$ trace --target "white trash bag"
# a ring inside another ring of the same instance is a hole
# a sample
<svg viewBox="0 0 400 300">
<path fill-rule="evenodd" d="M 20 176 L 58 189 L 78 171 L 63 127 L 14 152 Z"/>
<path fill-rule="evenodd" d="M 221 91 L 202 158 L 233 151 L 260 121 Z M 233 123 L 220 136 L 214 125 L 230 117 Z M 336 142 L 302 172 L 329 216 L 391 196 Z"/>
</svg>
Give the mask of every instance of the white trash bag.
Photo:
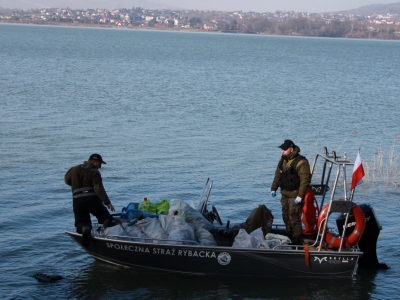
<svg viewBox="0 0 400 300">
<path fill-rule="evenodd" d="M 239 232 L 235 238 L 233 243 L 232 247 L 237 248 L 257 248 L 258 244 L 258 241 L 256 237 L 252 236 L 245 231 L 244 229 L 240 229 Z"/>
<path fill-rule="evenodd" d="M 199 228 L 195 230 L 195 236 L 198 243 L 202 246 L 217 246 L 217 244 L 212 234 L 207 230 L 203 228 Z"/>
<path fill-rule="evenodd" d="M 262 231 L 261 227 L 255 230 L 250 233 L 250 236 L 253 237 L 256 244 L 256 247 L 254 248 L 260 248 L 261 246 L 265 241 L 264 235 Z"/>
<path fill-rule="evenodd" d="M 126 236 L 127 234 L 124 229 L 122 225 L 118 225 L 116 226 L 108 227 L 105 229 L 104 230 L 104 235 L 105 237 L 118 236 Z"/>
<path fill-rule="evenodd" d="M 178 215 L 177 215 L 172 218 L 172 222 L 169 227 L 167 232 L 168 234 L 168 239 L 171 240 L 180 241 L 182 240 L 193 241 L 195 240 L 194 229 L 186 222 L 184 218 Z"/>
<path fill-rule="evenodd" d="M 194 227 L 194 229 L 200 228 L 204 228 L 210 230 L 215 227 L 198 211 L 183 201 L 178 199 L 172 199 L 170 202 L 170 207 L 168 215 L 172 217 L 178 215 L 185 218 L 186 222 Z"/>
<path fill-rule="evenodd" d="M 268 233 L 265 237 L 266 240 L 271 240 L 276 239 L 280 240 L 284 243 L 289 243 L 287 244 L 291 243 L 291 241 L 289 237 L 282 235 L 278 234 Z"/>
<path fill-rule="evenodd" d="M 159 220 L 162 228 L 165 232 L 169 234 L 170 230 L 171 231 L 174 220 L 171 216 L 167 215 L 159 215 Z"/>
<path fill-rule="evenodd" d="M 291 250 L 292 248 L 288 245 L 292 242 L 291 241 L 287 236 L 276 234 L 268 233 L 265 237 L 266 239 L 264 244 L 262 244 L 267 248 L 273 249 L 278 246 L 286 246 L 284 247 L 277 247 L 280 249 L 286 249 Z"/>
<path fill-rule="evenodd" d="M 128 236 L 142 238 L 147 238 L 147 236 L 136 223 L 130 226 L 128 226 L 128 223 L 125 223 L 121 225 L 125 228 L 124 229 Z M 134 241 L 138 241 L 143 242 L 146 240 L 142 239 L 134 239 Z"/>
<path fill-rule="evenodd" d="M 146 219 L 139 220 L 137 223 L 138 225 L 141 229 L 147 236 L 148 237 L 154 239 L 167 239 L 168 237 L 167 233 L 162 229 L 160 222 L 158 218 L 144 218 Z"/>
</svg>

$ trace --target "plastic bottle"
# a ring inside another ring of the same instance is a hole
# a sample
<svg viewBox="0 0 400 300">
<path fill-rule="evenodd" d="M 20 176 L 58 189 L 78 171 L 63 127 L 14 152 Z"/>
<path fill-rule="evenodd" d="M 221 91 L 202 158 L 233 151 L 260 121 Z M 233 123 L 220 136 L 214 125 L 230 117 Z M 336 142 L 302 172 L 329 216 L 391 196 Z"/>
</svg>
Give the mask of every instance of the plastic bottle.
<svg viewBox="0 0 400 300">
<path fill-rule="evenodd" d="M 148 197 L 144 197 L 143 202 L 140 203 L 138 209 L 145 211 L 147 210 L 150 202 L 147 198 Z"/>
</svg>

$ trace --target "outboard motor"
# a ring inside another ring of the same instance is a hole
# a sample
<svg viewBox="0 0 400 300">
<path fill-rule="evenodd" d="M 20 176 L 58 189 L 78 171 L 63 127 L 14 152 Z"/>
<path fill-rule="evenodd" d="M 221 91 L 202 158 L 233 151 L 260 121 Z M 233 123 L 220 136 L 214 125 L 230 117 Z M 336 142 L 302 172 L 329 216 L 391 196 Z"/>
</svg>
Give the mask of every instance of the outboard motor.
<svg viewBox="0 0 400 300">
<path fill-rule="evenodd" d="M 234 241 L 234 237 L 235 237 L 232 229 L 231 228 L 223 227 L 214 227 L 214 228 L 210 230 L 210 232 L 213 236 L 218 246 L 222 246 L 231 247 Z"/>
<path fill-rule="evenodd" d="M 376 252 L 376 246 L 379 234 L 382 227 L 376 217 L 373 209 L 370 205 L 366 204 L 361 204 L 359 206 L 364 214 L 365 215 L 366 223 L 365 229 L 361 238 L 358 244 L 359 248 L 363 253 L 359 260 L 359 266 L 360 268 L 376 270 L 379 269 L 388 269 L 388 266 L 384 263 L 379 263 Z M 353 232 L 355 225 L 355 219 L 351 211 L 348 220 L 348 224 L 345 235 L 348 236 Z M 336 221 L 340 236 L 341 234 L 342 236 L 346 215 L 342 214 Z"/>
</svg>

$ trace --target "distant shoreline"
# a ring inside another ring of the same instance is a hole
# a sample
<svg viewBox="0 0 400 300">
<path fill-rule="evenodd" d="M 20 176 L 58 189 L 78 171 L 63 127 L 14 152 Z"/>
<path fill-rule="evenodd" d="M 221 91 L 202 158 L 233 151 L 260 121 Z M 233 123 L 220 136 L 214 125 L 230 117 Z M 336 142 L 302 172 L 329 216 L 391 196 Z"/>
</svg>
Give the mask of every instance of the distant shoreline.
<svg viewBox="0 0 400 300">
<path fill-rule="evenodd" d="M 201 29 L 185 28 L 162 28 L 138 26 L 131 26 L 133 25 L 125 26 L 98 24 L 69 23 L 63 22 L 31 22 L 9 21 L 0 20 L 0 24 L 19 25 L 51 26 L 70 27 L 93 28 L 117 29 L 128 30 L 166 31 L 173 32 L 181 32 L 204 33 L 217 33 L 224 34 L 228 33 L 233 34 L 256 35 L 271 36 L 300 37 L 312 37 L 316 38 L 321 36 L 294 34 L 290 35 L 280 34 L 254 33 L 248 33 L 229 31 L 231 32 L 217 31 L 213 31 Z M 326 37 L 326 36 L 322 38 L 345 39 L 375 40 L 398 41 L 398 39 L 391 39 L 372 37 L 374 38 L 356 37 Z"/>
<path fill-rule="evenodd" d="M 211 33 L 209 32 L 218 33 L 216 32 L 223 33 L 218 31 L 210 31 L 202 29 L 184 28 L 157 28 L 153 27 L 131 26 L 105 25 L 106 24 L 89 24 L 77 23 L 55 22 L 48 22 L 44 23 L 32 22 L 17 22 L 0 20 L 0 24 L 21 25 L 26 25 L 49 26 L 73 27 L 99 28 L 120 29 L 146 30 L 163 31 L 171 31 L 194 32 L 200 32 Z"/>
</svg>

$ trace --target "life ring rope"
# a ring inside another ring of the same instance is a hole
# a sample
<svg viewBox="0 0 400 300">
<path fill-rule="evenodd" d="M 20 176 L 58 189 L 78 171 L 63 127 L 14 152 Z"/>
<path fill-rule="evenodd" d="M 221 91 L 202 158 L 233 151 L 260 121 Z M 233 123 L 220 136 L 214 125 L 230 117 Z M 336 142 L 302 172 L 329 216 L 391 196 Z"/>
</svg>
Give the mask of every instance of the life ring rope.
<svg viewBox="0 0 400 300">
<path fill-rule="evenodd" d="M 330 245 L 336 248 L 340 248 L 341 243 L 344 247 L 349 248 L 357 245 L 361 238 L 364 231 L 366 225 L 366 221 L 365 216 L 360 207 L 354 202 L 351 211 L 355 219 L 355 223 L 356 223 L 355 227 L 353 231 L 349 236 L 345 237 L 342 244 L 342 237 L 335 236 L 326 229 L 325 230 L 325 241 Z M 320 235 L 324 220 L 326 222 L 328 215 L 329 204 L 327 204 L 322 210 L 318 217 L 318 231 Z"/>
</svg>

